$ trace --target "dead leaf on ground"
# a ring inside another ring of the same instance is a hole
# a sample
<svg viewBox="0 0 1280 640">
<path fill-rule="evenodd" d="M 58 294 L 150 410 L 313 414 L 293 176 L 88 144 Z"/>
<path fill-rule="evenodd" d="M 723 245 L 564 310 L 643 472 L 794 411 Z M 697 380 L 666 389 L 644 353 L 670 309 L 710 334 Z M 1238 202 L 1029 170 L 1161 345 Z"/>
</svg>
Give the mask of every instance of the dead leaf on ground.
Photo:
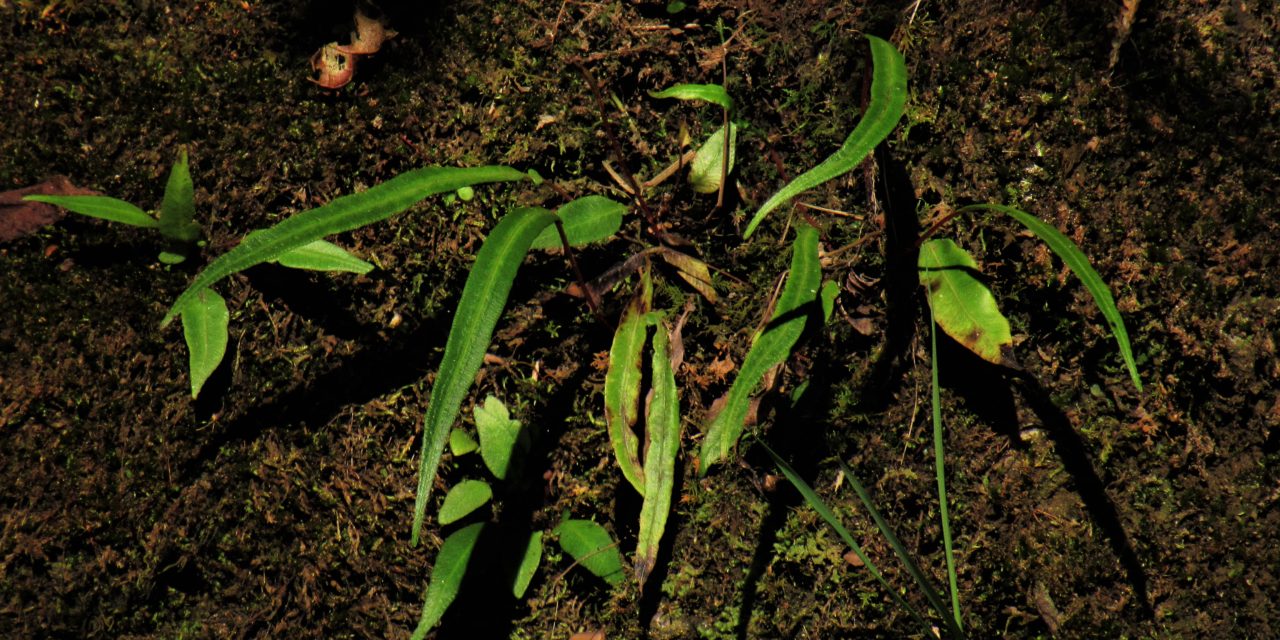
<svg viewBox="0 0 1280 640">
<path fill-rule="evenodd" d="M 74 186 L 65 176 L 55 176 L 42 183 L 10 191 L 0 192 L 0 243 L 8 242 L 30 234 L 43 227 L 61 220 L 67 214 L 62 208 L 44 203 L 23 201 L 23 197 L 29 195 L 98 195 L 98 192 Z"/>
</svg>

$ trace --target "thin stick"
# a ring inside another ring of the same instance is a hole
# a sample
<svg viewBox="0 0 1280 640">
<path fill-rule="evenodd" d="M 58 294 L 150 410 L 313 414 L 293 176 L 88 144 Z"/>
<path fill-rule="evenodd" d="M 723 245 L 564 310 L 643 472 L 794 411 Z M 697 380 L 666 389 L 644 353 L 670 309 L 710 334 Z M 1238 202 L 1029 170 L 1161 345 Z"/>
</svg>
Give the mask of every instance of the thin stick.
<svg viewBox="0 0 1280 640">
<path fill-rule="evenodd" d="M 624 154 L 623 149 L 607 110 L 600 87 L 587 67 L 580 61 L 575 61 L 571 63 L 578 69 L 587 83 L 591 91 L 601 115 L 602 127 L 611 146 L 616 160 L 621 166 L 621 173 L 625 184 L 631 188 L 633 197 L 642 214 L 648 227 L 655 232 L 659 231 L 658 224 L 641 191 L 639 183 L 623 161 Z"/>
</svg>

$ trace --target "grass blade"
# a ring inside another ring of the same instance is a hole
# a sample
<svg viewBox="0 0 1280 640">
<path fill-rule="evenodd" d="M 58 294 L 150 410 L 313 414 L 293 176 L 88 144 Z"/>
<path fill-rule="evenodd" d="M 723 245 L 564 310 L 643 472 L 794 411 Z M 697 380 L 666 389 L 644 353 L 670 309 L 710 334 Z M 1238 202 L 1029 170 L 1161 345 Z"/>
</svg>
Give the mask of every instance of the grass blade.
<svg viewBox="0 0 1280 640">
<path fill-rule="evenodd" d="M 196 398 L 207 380 L 217 368 L 224 357 L 228 340 L 229 313 L 224 299 L 211 289 L 204 289 L 188 302 L 183 312 L 183 327 L 184 339 L 188 347 L 192 398 Z"/>
<path fill-rule="evenodd" d="M 986 210 L 1004 213 L 1019 221 L 1048 245 L 1078 277 L 1092 296 L 1107 322 L 1116 341 L 1133 383 L 1139 392 L 1143 387 L 1136 365 L 1125 325 L 1108 287 L 1076 244 L 1051 225 L 1030 214 L 1009 206 L 989 204 L 964 206 L 960 211 L 971 211 Z"/>
<path fill-rule="evenodd" d="M 461 187 L 484 183 L 525 179 L 529 175 L 511 168 L 498 165 L 472 168 L 431 167 L 409 171 L 359 193 L 343 196 L 325 205 L 291 216 L 263 232 L 244 239 L 239 245 L 208 264 L 178 298 L 162 320 L 161 327 L 167 326 L 196 292 L 209 286 L 223 278 L 263 262 L 272 260 L 289 251 L 330 235 L 358 228 L 387 218 L 408 208 L 426 197 L 455 190 Z"/>
<path fill-rule="evenodd" d="M 971 255 L 950 239 L 932 239 L 920 245 L 918 261 L 919 279 L 926 290 L 926 297 L 934 317 L 943 330 L 958 342 L 984 359 L 995 364 L 1004 364 L 1008 359 L 1006 354 L 1012 347 L 1012 337 L 1009 323 L 1000 311 L 992 293 L 978 277 L 978 265 Z"/>
<path fill-rule="evenodd" d="M 959 602 L 957 577 L 955 568 L 946 483 L 943 426 L 941 415 L 940 392 L 937 353 L 937 336 L 936 323 L 931 323 L 931 396 L 935 471 L 949 587 L 953 618 L 957 628 L 962 627 L 962 616 Z M 939 607 L 939 614 L 946 620 L 946 613 Z M 867 499 L 868 510 L 872 510 Z"/>
<path fill-rule="evenodd" d="M 857 126 L 837 151 L 821 163 L 794 179 L 763 204 L 749 223 L 743 235 L 749 239 L 766 214 L 805 191 L 853 170 L 890 134 L 903 114 L 907 96 L 907 72 L 902 55 L 890 43 L 868 34 L 872 54 L 873 72 L 869 103 Z"/>
<path fill-rule="evenodd" d="M 803 331 L 808 315 L 805 308 L 815 301 L 821 278 L 821 268 L 819 263 L 817 230 L 802 223 L 798 228 L 798 235 L 793 245 L 793 253 L 789 275 L 771 320 L 749 351 L 738 374 L 729 390 L 724 407 L 707 428 L 700 452 L 700 474 L 705 475 L 712 464 L 727 456 L 738 441 L 749 406 L 750 394 L 770 368 L 786 360 Z"/>
<path fill-rule="evenodd" d="M 927 637 L 936 637 L 931 624 L 925 618 L 921 612 L 903 598 L 882 574 L 873 561 L 869 558 L 825 502 L 798 473 L 769 447 L 761 443 L 765 450 L 772 458 L 785 477 L 795 486 L 805 500 L 854 552 L 874 578 L 881 583 L 895 603 L 910 615 L 925 632 Z"/>
<path fill-rule="evenodd" d="M 641 278 L 641 289 L 628 306 L 615 334 L 609 357 L 609 365 L 604 384 L 605 414 L 607 432 L 620 469 L 628 482 L 643 496 L 645 492 L 644 472 L 640 463 L 638 438 L 634 430 L 638 415 L 641 378 L 641 354 L 647 334 L 646 315 L 649 311 L 652 293 L 650 277 L 646 269 Z"/>
<path fill-rule="evenodd" d="M 72 212 L 87 216 L 144 228 L 155 228 L 159 226 L 158 221 L 133 204 L 112 197 L 93 195 L 27 195 L 22 200 L 56 205 Z"/>
<path fill-rule="evenodd" d="M 660 543 L 667 523 L 675 481 L 675 464 L 679 448 L 681 426 L 678 395 L 669 349 L 669 333 L 661 322 L 655 330 L 652 353 L 652 394 L 647 411 L 644 468 L 645 491 L 641 509 L 635 563 L 635 571 L 641 590 L 655 565 Z"/>
<path fill-rule="evenodd" d="M 529 208 L 516 210 L 503 217 L 484 242 L 464 286 L 461 298 L 457 306 L 436 381 L 432 388 L 424 421 L 419 477 L 410 544 L 416 545 L 419 539 L 427 502 L 443 451 L 462 402 L 480 366 L 498 320 L 504 308 L 515 277 L 533 239 L 555 220 L 555 215 L 543 209 Z"/>
<path fill-rule="evenodd" d="M 423 609 L 419 622 L 412 636 L 412 640 L 423 640 L 426 635 L 440 620 L 457 595 L 468 566 L 470 558 L 483 527 L 484 523 L 474 523 L 454 532 L 447 537 L 441 547 L 432 570 L 429 584 L 425 595 Z"/>
</svg>

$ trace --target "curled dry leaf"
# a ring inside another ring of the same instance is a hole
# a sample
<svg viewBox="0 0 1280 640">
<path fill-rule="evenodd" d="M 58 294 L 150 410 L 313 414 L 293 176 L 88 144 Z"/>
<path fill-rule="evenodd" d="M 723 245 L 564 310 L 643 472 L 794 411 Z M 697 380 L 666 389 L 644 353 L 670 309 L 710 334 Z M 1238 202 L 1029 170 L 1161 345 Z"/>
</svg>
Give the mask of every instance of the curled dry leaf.
<svg viewBox="0 0 1280 640">
<path fill-rule="evenodd" d="M 52 205 L 38 202 L 24 201 L 22 197 L 30 195 L 98 195 L 97 192 L 74 186 L 65 176 L 56 176 L 39 184 L 8 191 L 0 192 L 0 243 L 11 241 L 30 234 L 42 227 L 59 221 L 66 213 L 65 209 Z"/>
<path fill-rule="evenodd" d="M 325 45 L 311 57 L 310 62 L 313 73 L 312 82 L 326 89 L 337 89 L 349 83 L 353 77 L 357 59 L 361 56 L 373 55 L 379 51 L 383 43 L 398 34 L 393 30 L 389 29 L 382 18 L 372 18 L 367 15 L 358 7 L 354 16 L 355 30 L 351 32 L 351 44 L 339 45 L 336 41 Z"/>
<path fill-rule="evenodd" d="M 355 61 L 354 57 L 343 52 L 336 41 L 325 45 L 310 58 L 310 62 L 313 72 L 313 77 L 309 79 L 316 84 L 326 89 L 337 89 L 349 83 L 353 76 L 355 68 Z"/>
</svg>

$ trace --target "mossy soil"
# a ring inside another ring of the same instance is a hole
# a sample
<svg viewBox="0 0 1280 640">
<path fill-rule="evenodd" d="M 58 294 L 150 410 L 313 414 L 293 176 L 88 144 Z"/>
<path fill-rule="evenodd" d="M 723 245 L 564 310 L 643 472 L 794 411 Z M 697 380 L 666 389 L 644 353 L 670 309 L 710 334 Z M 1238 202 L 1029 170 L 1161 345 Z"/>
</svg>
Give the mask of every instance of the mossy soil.
<svg viewBox="0 0 1280 640">
<path fill-rule="evenodd" d="M 493 514 L 493 534 L 438 637 L 562 638 L 598 629 L 611 638 L 823 638 L 921 635 L 749 440 L 735 461 L 698 478 L 692 461 L 709 405 L 724 391 L 786 263 L 785 215 L 775 215 L 749 243 L 737 234 L 752 206 L 839 146 L 864 104 L 867 32 L 891 38 L 907 56 L 912 94 L 905 120 L 871 164 L 802 198 L 855 216 L 796 210 L 822 229 L 826 277 L 842 285 L 833 322 L 808 334 L 762 404 L 753 432 L 795 462 L 911 600 L 922 602 L 836 472 L 845 460 L 939 583 L 943 567 L 929 436 L 928 333 L 909 257 L 916 235 L 942 207 L 983 202 L 1014 204 L 1051 222 L 1082 245 L 1114 292 L 1131 331 L 1146 389 L 1133 389 L 1097 310 L 1059 261 L 1007 219 L 958 219 L 944 231 L 975 253 L 1015 329 L 1017 368 L 988 366 L 946 340 L 940 346 L 951 509 L 965 622 L 973 637 L 1269 638 L 1279 634 L 1280 369 L 1276 355 L 1280 96 L 1277 92 L 1277 14 L 1264 3 L 1142 3 L 1114 68 L 1107 69 L 1118 5 L 1068 2 L 1008 10 L 993 3 L 695 2 L 671 15 L 664 1 L 383 3 L 399 36 L 359 67 L 354 84 L 328 93 L 307 81 L 309 54 L 344 34 L 352 6 L 346 2 L 0 3 L 7 61 L 0 83 L 0 189 L 19 188 L 61 173 L 77 184 L 153 208 L 178 145 L 189 146 L 205 255 L 190 266 L 159 266 L 155 237 L 76 216 L 0 247 L 0 636 L 18 638 L 408 637 L 443 533 L 433 522 L 421 548 L 408 546 L 422 412 L 468 263 L 498 216 L 515 205 L 558 205 L 565 197 L 600 192 L 625 201 L 603 162 L 650 177 L 679 155 L 682 128 L 698 141 L 720 124 L 717 110 L 647 98 L 647 89 L 726 78 L 745 128 L 725 209 L 677 177 L 650 192 L 648 203 L 672 233 L 722 272 L 719 303 L 697 300 L 685 330 L 683 475 L 658 570 L 644 594 L 629 582 L 611 589 L 551 547 L 526 598 L 508 596 L 495 560 L 523 531 L 552 529 L 564 515 L 602 522 L 631 552 L 639 503 L 618 473 L 601 425 L 601 359 L 612 330 L 564 290 L 573 273 L 554 255 L 527 261 L 472 397 L 499 395 L 534 432 L 533 453 Z M 157 322 L 200 264 L 254 229 L 418 166 L 481 164 L 537 168 L 550 184 L 482 188 L 471 202 L 436 197 L 384 223 L 335 239 L 380 267 L 365 277 L 316 275 L 260 266 L 221 285 L 232 311 L 231 354 L 197 401 L 191 401 L 180 330 Z M 635 215 L 618 240 L 578 256 L 586 273 L 599 274 L 652 238 Z M 484 473 L 473 459 L 446 460 L 439 488 Z M 657 297 L 674 310 L 694 294 L 666 272 Z M 617 318 L 627 289 L 606 296 L 603 316 Z M 597 104 L 584 68 L 605 94 Z"/>
</svg>

